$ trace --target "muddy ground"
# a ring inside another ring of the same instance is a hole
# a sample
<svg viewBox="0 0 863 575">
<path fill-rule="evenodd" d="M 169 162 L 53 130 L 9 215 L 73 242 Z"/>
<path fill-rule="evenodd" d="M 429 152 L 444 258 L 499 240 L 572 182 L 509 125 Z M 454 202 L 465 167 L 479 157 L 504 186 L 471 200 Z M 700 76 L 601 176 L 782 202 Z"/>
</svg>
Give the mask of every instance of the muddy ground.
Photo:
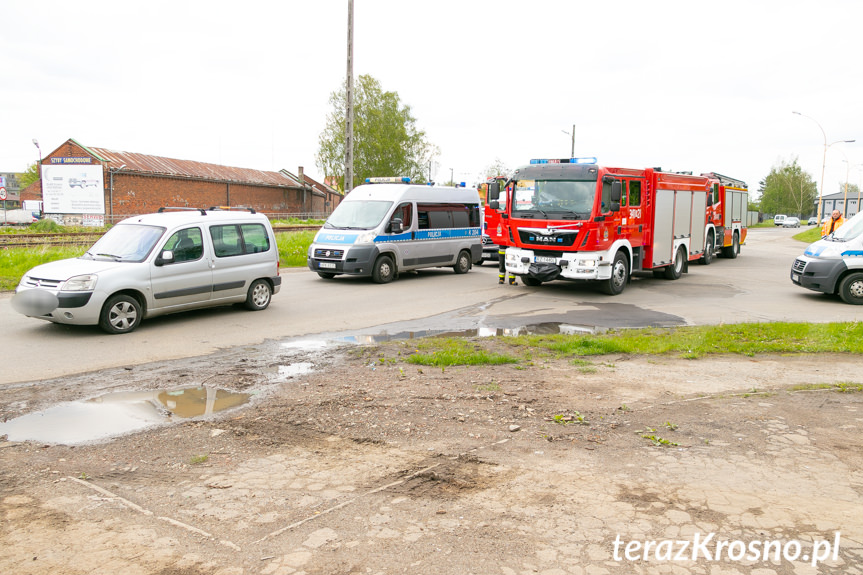
<svg viewBox="0 0 863 575">
<path fill-rule="evenodd" d="M 863 573 L 863 394 L 852 384 L 862 382 L 859 357 L 838 355 L 701 358 L 604 356 L 581 362 L 541 356 L 504 366 L 432 368 L 407 363 L 414 345 L 410 341 L 356 348 L 288 349 L 265 355 L 239 350 L 226 355 L 104 371 L 56 381 L 35 382 L 3 389 L 0 422 L 64 401 L 84 399 L 119 390 L 152 390 L 203 385 L 252 394 L 250 404 L 211 416 L 177 421 L 100 443 L 71 446 L 0 440 L 0 572 L 19 574 L 237 575 L 242 574 L 596 574 L 637 573 L 754 574 Z M 627 542 L 693 541 L 713 533 L 716 540 L 799 542 L 799 560 L 704 556 L 671 558 L 622 553 Z M 814 543 L 837 541 L 831 556 L 813 566 Z M 308 374 L 289 366 L 313 364 Z M 477 346 L 496 346 L 492 340 L 474 340 Z"/>
</svg>

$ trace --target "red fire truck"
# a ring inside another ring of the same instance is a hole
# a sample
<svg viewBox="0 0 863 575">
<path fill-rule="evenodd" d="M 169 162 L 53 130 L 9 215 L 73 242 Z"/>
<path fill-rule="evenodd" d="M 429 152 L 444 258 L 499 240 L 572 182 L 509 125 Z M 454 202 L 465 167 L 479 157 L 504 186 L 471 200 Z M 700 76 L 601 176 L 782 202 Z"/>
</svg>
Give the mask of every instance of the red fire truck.
<svg viewBox="0 0 863 575">
<path fill-rule="evenodd" d="M 699 262 L 705 264 L 710 264 L 716 252 L 727 258 L 736 258 L 740 251 L 740 246 L 745 240 L 747 232 L 748 188 L 746 183 L 714 172 L 701 174 L 710 179 L 712 184 L 711 197 L 708 203 L 706 221 L 706 229 L 707 241 L 704 255 Z"/>
<path fill-rule="evenodd" d="M 688 270 L 688 262 L 703 259 L 709 249 L 710 261 L 717 245 L 725 248 L 725 239 L 729 232 L 735 257 L 745 236 L 742 218 L 737 218 L 738 228 L 734 226 L 739 201 L 745 216 L 746 203 L 737 190 L 745 191 L 745 184 L 727 178 L 723 183 L 717 174 L 696 176 L 689 174 L 665 172 L 658 168 L 636 169 L 601 167 L 578 158 L 557 160 L 531 160 L 530 165 L 518 168 L 503 188 L 498 181 L 489 184 L 488 208 L 500 211 L 500 226 L 506 236 L 506 270 L 520 277 L 524 284 L 531 286 L 558 279 L 598 282 L 603 291 L 614 296 L 624 291 L 632 272 L 651 272 L 656 276 L 675 280 Z M 714 195 L 723 202 L 714 210 Z M 731 200 L 731 209 L 722 208 Z"/>
</svg>

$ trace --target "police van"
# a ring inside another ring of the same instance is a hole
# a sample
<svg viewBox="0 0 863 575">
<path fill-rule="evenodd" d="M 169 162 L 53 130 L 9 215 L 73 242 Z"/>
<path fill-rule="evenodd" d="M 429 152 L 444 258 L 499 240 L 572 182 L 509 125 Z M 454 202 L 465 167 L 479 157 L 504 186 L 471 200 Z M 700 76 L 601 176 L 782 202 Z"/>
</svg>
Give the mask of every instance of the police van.
<svg viewBox="0 0 863 575">
<path fill-rule="evenodd" d="M 370 276 L 375 283 L 387 283 L 397 278 L 400 272 L 433 267 L 452 267 L 456 274 L 466 273 L 482 256 L 480 197 L 475 189 L 411 185 L 409 178 L 372 178 L 350 192 L 329 217 L 308 250 L 308 267 L 322 278 L 331 279 L 340 274 Z"/>
<path fill-rule="evenodd" d="M 845 303 L 863 305 L 863 211 L 848 220 L 835 231 L 809 246 L 801 257 L 795 259 L 790 273 L 791 281 L 797 285 L 811 290 L 829 294 L 838 294 Z"/>
</svg>

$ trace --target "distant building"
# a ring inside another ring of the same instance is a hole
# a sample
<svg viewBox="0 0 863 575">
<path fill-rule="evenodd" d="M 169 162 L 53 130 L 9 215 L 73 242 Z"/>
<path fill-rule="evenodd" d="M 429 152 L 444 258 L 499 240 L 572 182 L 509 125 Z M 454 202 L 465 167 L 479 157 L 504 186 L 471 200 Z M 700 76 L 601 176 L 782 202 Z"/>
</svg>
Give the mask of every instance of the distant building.
<svg viewBox="0 0 863 575">
<path fill-rule="evenodd" d="M 821 210 L 822 218 L 832 213 L 833 210 L 839 210 L 846 219 L 858 213 L 861 199 L 858 193 L 849 193 L 847 197 L 847 207 L 845 204 L 846 200 L 846 196 L 844 192 L 838 192 L 833 194 L 829 194 L 821 197 L 822 208 Z M 818 198 L 813 202 L 816 215 L 818 212 Z"/>
<path fill-rule="evenodd" d="M 216 206 L 249 207 L 273 217 L 326 217 L 343 198 L 339 192 L 306 176 L 300 166 L 297 176 L 285 170 L 276 172 L 234 167 L 84 146 L 71 138 L 42 159 L 41 180 L 22 192 L 22 199 L 44 200 L 43 213 L 66 224 L 103 225 L 137 214 L 153 212 L 164 206 L 202 208 Z"/>
<path fill-rule="evenodd" d="M 0 172 L 0 186 L 6 190 L 6 200 L 5 205 L 6 209 L 15 209 L 20 208 L 20 186 L 18 178 L 19 174 L 11 172 Z"/>
</svg>

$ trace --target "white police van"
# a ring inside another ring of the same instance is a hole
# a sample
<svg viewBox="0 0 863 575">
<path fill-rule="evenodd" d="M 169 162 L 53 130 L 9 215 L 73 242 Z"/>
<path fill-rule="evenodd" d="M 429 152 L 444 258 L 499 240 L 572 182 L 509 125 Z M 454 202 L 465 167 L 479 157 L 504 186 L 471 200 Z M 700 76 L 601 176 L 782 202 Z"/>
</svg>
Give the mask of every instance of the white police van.
<svg viewBox="0 0 863 575">
<path fill-rule="evenodd" d="M 397 278 L 400 272 L 432 267 L 452 267 L 456 274 L 466 273 L 482 258 L 481 215 L 479 194 L 475 189 L 411 185 L 408 178 L 371 178 L 366 185 L 359 186 L 351 191 L 329 217 L 308 250 L 308 268 L 328 280 L 340 274 L 370 276 L 375 283 L 387 283 Z"/>
<path fill-rule="evenodd" d="M 863 211 L 848 220 L 837 230 L 807 247 L 803 255 L 797 258 L 792 265 L 790 276 L 793 283 L 804 288 L 828 294 L 838 294 L 845 303 L 863 305 Z"/>
</svg>

